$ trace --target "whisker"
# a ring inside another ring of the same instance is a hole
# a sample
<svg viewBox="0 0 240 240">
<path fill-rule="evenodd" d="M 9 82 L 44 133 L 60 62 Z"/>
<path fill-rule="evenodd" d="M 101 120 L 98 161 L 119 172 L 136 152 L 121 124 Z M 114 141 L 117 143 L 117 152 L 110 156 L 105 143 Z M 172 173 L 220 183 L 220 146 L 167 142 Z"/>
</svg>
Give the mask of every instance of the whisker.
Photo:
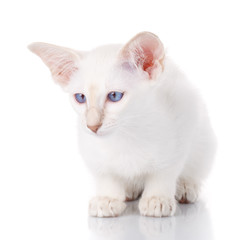
<svg viewBox="0 0 240 240">
<path fill-rule="evenodd" d="M 128 116 L 121 117 L 118 121 L 120 122 L 124 122 L 128 120 L 133 120 L 141 118 L 145 119 L 143 118 L 149 118 L 149 116 L 155 115 L 159 112 L 155 111 L 152 111 L 154 112 L 148 112 L 143 114 L 139 114 Z"/>
</svg>

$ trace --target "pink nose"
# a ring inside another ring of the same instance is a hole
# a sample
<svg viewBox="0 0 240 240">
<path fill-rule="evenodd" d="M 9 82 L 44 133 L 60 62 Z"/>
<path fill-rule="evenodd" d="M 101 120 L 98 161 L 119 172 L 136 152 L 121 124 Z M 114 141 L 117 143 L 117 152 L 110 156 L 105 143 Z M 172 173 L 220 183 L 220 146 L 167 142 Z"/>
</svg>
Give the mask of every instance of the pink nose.
<svg viewBox="0 0 240 240">
<path fill-rule="evenodd" d="M 101 126 L 101 124 L 92 126 L 87 125 L 87 126 L 92 132 L 96 133 Z"/>
</svg>

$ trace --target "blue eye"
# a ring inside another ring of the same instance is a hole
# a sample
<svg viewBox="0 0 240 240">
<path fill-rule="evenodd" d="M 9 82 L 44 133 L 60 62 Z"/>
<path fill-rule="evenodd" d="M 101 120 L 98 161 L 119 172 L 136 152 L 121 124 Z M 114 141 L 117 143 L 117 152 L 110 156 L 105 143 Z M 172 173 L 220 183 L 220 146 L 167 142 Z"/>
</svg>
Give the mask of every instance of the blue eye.
<svg viewBox="0 0 240 240">
<path fill-rule="evenodd" d="M 86 98 L 85 95 L 84 95 L 80 93 L 75 93 L 77 94 L 74 94 L 76 101 L 80 103 L 85 103 L 86 102 Z"/>
<path fill-rule="evenodd" d="M 110 92 L 107 97 L 108 97 L 109 100 L 113 102 L 116 102 L 122 99 L 123 95 L 123 93 L 119 92 Z"/>
</svg>

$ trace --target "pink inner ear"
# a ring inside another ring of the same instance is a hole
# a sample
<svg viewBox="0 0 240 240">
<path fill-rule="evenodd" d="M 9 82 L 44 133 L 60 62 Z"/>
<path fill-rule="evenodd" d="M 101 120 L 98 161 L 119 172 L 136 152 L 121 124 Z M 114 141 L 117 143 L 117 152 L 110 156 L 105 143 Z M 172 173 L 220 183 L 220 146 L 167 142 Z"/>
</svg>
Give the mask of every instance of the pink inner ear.
<svg viewBox="0 0 240 240">
<path fill-rule="evenodd" d="M 33 44 L 29 46 L 30 50 L 39 56 L 43 61 L 49 68 L 52 74 L 53 79 L 58 83 L 61 85 L 67 85 L 70 80 L 71 75 L 76 71 L 78 70 L 78 66 L 77 66 L 79 59 L 78 55 L 73 52 L 72 50 L 50 44 L 44 43 L 33 43 Z"/>
<path fill-rule="evenodd" d="M 153 53 L 148 49 L 144 49 L 143 47 L 144 56 L 143 54 L 141 61 L 140 59 L 140 64 L 141 64 L 144 71 L 148 72 L 148 70 L 154 66 L 154 60 Z M 142 55 L 141 53 L 140 57 Z"/>
<path fill-rule="evenodd" d="M 150 78 L 152 78 L 154 70 L 161 65 L 161 61 L 164 57 L 164 50 L 163 45 L 157 36 L 151 33 L 146 32 L 142 32 L 144 33 L 141 33 L 136 36 L 126 44 L 122 51 L 122 56 L 131 60 L 132 59 L 138 67 L 149 74 Z"/>
<path fill-rule="evenodd" d="M 78 67 L 76 66 L 74 61 L 65 59 L 67 60 L 64 61 L 63 59 L 62 61 L 53 63 L 51 68 L 52 75 L 54 79 L 55 80 L 60 84 L 67 85 L 69 81 L 71 76 L 74 72 L 78 70 Z"/>
</svg>

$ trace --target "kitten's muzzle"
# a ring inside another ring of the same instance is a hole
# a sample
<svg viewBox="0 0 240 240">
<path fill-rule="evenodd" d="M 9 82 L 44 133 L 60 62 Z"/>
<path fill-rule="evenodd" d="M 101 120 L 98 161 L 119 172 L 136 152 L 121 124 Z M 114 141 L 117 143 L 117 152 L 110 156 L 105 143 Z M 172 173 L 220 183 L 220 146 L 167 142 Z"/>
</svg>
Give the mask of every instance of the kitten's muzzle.
<svg viewBox="0 0 240 240">
<path fill-rule="evenodd" d="M 87 126 L 92 132 L 96 133 L 101 126 L 102 125 L 101 120 L 101 114 L 99 110 L 93 107 L 92 107 L 88 110 L 87 115 Z"/>
</svg>

